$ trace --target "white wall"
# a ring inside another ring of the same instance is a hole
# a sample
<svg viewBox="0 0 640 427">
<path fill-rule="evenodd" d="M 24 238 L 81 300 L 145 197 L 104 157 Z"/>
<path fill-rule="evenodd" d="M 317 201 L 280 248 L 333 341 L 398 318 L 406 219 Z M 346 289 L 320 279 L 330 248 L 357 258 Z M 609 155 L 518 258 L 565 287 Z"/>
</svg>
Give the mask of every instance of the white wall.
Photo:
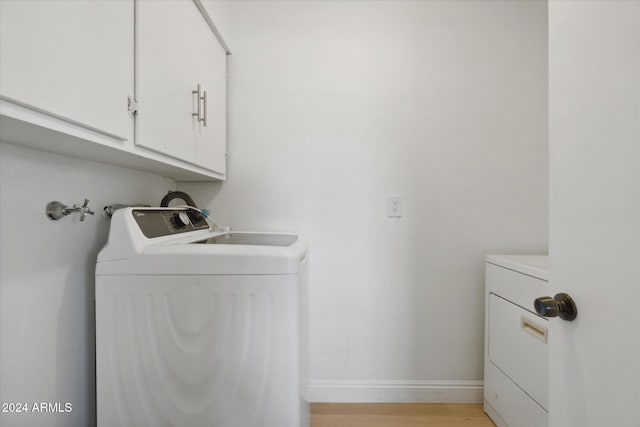
<svg viewBox="0 0 640 427">
<path fill-rule="evenodd" d="M 64 414 L 14 414 L 0 413 L 0 426 L 89 426 L 95 424 L 94 337 L 94 271 L 96 255 L 106 241 L 109 222 L 100 212 L 107 203 L 159 203 L 167 190 L 176 188 L 172 180 L 149 174 L 0 143 L 0 402 L 20 402 L 32 404 L 37 402 L 72 403 L 72 412 Z M 54 199 L 68 204 L 81 203 L 86 196 L 97 214 L 80 223 L 78 213 L 53 222 L 44 216 L 45 204 Z"/>
<path fill-rule="evenodd" d="M 483 334 L 483 256 L 488 253 L 545 253 L 547 248 L 547 99 L 546 2 L 540 1 L 315 1 L 245 1 L 229 3 L 228 30 L 231 49 L 229 95 L 229 180 L 223 184 L 179 184 L 202 205 L 210 205 L 217 221 L 239 228 L 267 230 L 297 230 L 307 234 L 311 247 L 311 400 L 479 400 L 482 376 Z M 386 195 L 402 194 L 405 214 L 401 219 L 386 218 Z"/>
<path fill-rule="evenodd" d="M 550 280 L 552 292 L 567 292 L 575 299 L 579 315 L 574 322 L 551 320 L 549 333 L 553 340 L 550 356 L 550 427 L 637 427 L 640 423 L 640 242 L 640 1 L 554 1 L 550 3 L 549 93 L 550 129 Z"/>
</svg>

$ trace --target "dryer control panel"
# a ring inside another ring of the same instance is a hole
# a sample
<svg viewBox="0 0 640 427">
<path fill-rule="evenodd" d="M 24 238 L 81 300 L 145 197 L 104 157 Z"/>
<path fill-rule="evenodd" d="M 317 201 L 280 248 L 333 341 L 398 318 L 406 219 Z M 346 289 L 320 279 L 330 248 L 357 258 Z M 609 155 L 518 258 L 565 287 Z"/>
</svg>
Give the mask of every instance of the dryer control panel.
<svg viewBox="0 0 640 427">
<path fill-rule="evenodd" d="M 170 235 L 208 229 L 210 228 L 204 216 L 196 210 L 186 208 L 184 209 L 162 209 L 158 210 L 140 209 L 135 209 L 131 212 L 136 223 L 144 235 L 148 238 L 155 238 Z"/>
</svg>

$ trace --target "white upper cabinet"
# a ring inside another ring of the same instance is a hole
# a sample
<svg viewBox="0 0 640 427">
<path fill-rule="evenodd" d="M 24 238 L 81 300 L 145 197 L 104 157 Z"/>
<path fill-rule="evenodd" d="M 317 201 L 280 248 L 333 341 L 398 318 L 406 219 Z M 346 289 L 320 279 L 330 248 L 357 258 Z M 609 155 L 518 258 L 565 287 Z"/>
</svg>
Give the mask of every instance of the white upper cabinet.
<svg viewBox="0 0 640 427">
<path fill-rule="evenodd" d="M 2 100 L 24 109 L 42 114 L 89 129 L 117 141 L 131 140 L 133 136 L 133 120 L 127 110 L 127 96 L 132 95 L 133 87 L 132 73 L 133 65 L 133 0 L 107 1 L 81 1 L 67 0 L 45 1 L 0 0 L 0 95 Z"/>
<path fill-rule="evenodd" d="M 201 90 L 207 92 L 206 99 L 201 101 L 201 116 L 206 122 L 201 121 L 196 142 L 195 152 L 196 164 L 211 170 L 224 174 L 226 170 L 226 52 L 214 37 L 208 36 L 200 39 L 200 50 L 207 53 L 201 55 L 201 67 L 198 71 L 198 82 L 202 82 Z"/>
<path fill-rule="evenodd" d="M 147 1 L 138 0 L 136 5 L 136 97 L 139 107 L 136 122 L 135 144 L 193 164 L 224 176 L 226 169 L 226 53 L 202 14 L 194 2 L 181 0 Z"/>
<path fill-rule="evenodd" d="M 226 166 L 226 54 L 228 49 L 200 0 L 55 0 L 48 1 L 0 0 L 0 141 L 146 171 L 179 180 L 225 180 Z"/>
</svg>

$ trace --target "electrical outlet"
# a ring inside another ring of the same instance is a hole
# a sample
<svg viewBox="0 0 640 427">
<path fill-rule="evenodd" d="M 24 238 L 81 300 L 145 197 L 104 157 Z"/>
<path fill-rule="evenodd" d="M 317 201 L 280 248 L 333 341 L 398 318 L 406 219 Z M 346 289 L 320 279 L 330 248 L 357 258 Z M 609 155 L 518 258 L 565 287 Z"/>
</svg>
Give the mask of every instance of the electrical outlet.
<svg viewBox="0 0 640 427">
<path fill-rule="evenodd" d="M 402 217 L 402 197 L 398 195 L 394 195 L 392 196 L 387 196 L 387 217 Z"/>
</svg>

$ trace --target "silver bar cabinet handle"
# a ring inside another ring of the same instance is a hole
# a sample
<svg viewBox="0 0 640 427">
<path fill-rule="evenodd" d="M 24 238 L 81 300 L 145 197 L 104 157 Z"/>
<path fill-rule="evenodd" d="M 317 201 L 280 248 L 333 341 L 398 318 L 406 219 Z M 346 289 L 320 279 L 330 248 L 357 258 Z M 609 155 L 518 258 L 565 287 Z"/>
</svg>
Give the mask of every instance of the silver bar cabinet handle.
<svg viewBox="0 0 640 427">
<path fill-rule="evenodd" d="M 200 120 L 203 122 L 203 126 L 206 127 L 207 127 L 207 92 L 206 89 L 203 93 L 203 103 L 204 101 L 203 118 Z"/>
<path fill-rule="evenodd" d="M 201 116 L 201 107 L 200 103 L 201 97 L 201 87 L 199 83 L 197 86 L 197 90 L 192 91 L 192 95 L 193 94 L 197 95 L 197 112 L 192 113 L 192 116 L 196 116 L 198 120 L 198 121 L 202 121 Z"/>
</svg>

